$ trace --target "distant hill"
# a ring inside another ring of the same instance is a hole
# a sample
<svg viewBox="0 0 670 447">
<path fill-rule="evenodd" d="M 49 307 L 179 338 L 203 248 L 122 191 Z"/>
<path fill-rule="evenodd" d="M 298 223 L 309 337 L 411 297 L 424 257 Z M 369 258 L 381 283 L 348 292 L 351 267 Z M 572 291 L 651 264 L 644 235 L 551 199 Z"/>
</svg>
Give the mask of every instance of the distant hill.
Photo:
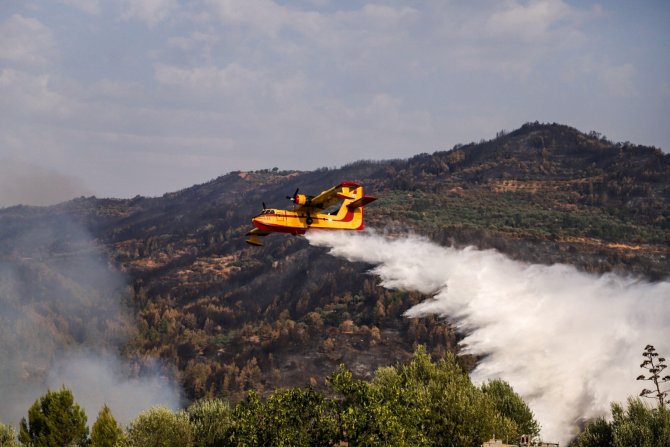
<svg viewBox="0 0 670 447">
<path fill-rule="evenodd" d="M 469 245 L 497 249 L 516 259 L 539 263 L 566 262 L 590 272 L 622 271 L 657 280 L 670 275 L 670 156 L 657 149 L 625 143 L 612 143 L 595 133 L 585 134 L 565 125 L 529 123 L 512 132 L 499 134 L 494 140 L 458 145 L 451 150 L 419 155 L 406 160 L 358 161 L 340 168 L 306 172 L 269 170 L 230 173 L 209 182 L 155 198 L 112 199 L 82 198 L 47 208 L 15 207 L 0 210 L 0 258 L 5 269 L 20 269 L 22 280 L 32 283 L 22 304 L 1 304 L 32 319 L 37 311 L 69 343 L 76 343 L 83 326 L 36 301 L 48 296 L 41 286 L 57 280 L 60 289 L 82 291 L 92 279 L 75 271 L 54 276 L 59 260 L 94 255 L 106 259 L 108 270 L 123 273 L 130 288 L 117 288 L 130 311 L 133 330 L 120 321 L 113 325 L 126 334 L 123 355 L 136 361 L 155 355 L 174 367 L 189 398 L 218 395 L 236 398 L 250 385 L 264 391 L 279 386 L 318 384 L 343 361 L 360 376 L 369 376 L 379 366 L 407 359 L 416 343 L 425 343 L 434 355 L 455 349 L 459 335 L 447 323 L 434 317 L 410 320 L 400 317 L 406 309 L 425 298 L 419 294 L 385 290 L 366 272 L 367 266 L 334 259 L 299 237 L 271 235 L 263 248 L 248 247 L 243 238 L 262 202 L 273 208 L 291 205 L 283 198 L 298 188 L 306 193 L 317 193 L 343 180 L 357 181 L 379 199 L 366 209 L 367 226 L 394 233 L 413 231 L 442 244 Z"/>
</svg>

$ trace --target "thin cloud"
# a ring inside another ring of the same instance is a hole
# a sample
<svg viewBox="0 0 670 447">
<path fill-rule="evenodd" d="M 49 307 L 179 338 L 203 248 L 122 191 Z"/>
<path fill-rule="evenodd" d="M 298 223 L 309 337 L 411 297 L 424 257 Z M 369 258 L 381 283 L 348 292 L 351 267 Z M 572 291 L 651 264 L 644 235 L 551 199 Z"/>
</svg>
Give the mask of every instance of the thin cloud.
<svg viewBox="0 0 670 447">
<path fill-rule="evenodd" d="M 663 58 L 648 59 L 645 66 L 635 59 L 649 56 L 610 44 L 616 30 L 606 28 L 614 16 L 624 21 L 625 6 L 591 7 L 559 0 L 408 3 L 404 2 L 364 3 L 251 0 L 247 1 L 209 0 L 182 3 L 175 0 L 143 0 L 112 5 L 91 0 L 65 0 L 54 5 L 58 15 L 16 4 L 0 26 L 0 111 L 0 139 L 3 155 L 41 163 L 83 178 L 99 194 L 157 194 L 184 186 L 187 179 L 210 178 L 213 174 L 211 163 L 180 169 L 175 153 L 195 153 L 203 160 L 221 158 L 236 161 L 220 165 L 220 171 L 282 166 L 306 169 L 327 165 L 341 165 L 358 158 L 394 158 L 440 149 L 494 135 L 501 128 L 512 129 L 529 120 L 560 121 L 584 129 L 595 129 L 617 139 L 657 144 L 670 140 L 667 128 L 634 110 L 646 110 L 658 117 L 669 107 L 658 87 L 670 83 Z M 156 154 L 153 164 L 170 160 L 172 175 L 130 178 L 128 170 L 93 175 L 103 161 L 108 170 L 140 162 L 136 172 L 155 171 L 145 154 Z M 616 35 L 628 33 L 632 45 L 651 47 L 656 44 L 630 32 L 631 27 L 617 26 Z M 622 98 L 632 103 L 618 114 L 604 113 L 616 109 Z M 124 179 L 118 184 L 102 184 L 102 177 Z M 620 135 L 624 119 L 632 131 Z"/>
<path fill-rule="evenodd" d="M 637 95 L 637 90 L 634 83 L 635 69 L 632 64 L 627 63 L 619 66 L 609 66 L 604 68 L 601 73 L 602 79 L 606 87 L 609 94 L 614 97 L 629 98 Z"/>
<path fill-rule="evenodd" d="M 221 21 L 249 27 L 256 32 L 273 37 L 277 37 L 281 30 L 286 28 L 302 32 L 312 33 L 317 32 L 321 25 L 323 16 L 319 13 L 286 7 L 278 4 L 271 0 L 248 0 L 241 2 L 233 0 L 209 0 L 204 3 L 214 18 Z"/>
<path fill-rule="evenodd" d="M 100 14 L 101 10 L 100 4 L 98 0 L 60 0 L 65 4 L 76 8 L 82 11 L 92 15 L 96 15 Z"/>
<path fill-rule="evenodd" d="M 50 29 L 37 19 L 19 14 L 15 14 L 0 24 L 0 61 L 13 67 L 26 68 L 42 67 L 47 64 L 53 54 L 54 46 L 53 36 Z"/>
<path fill-rule="evenodd" d="M 516 2 L 511 2 L 505 5 L 505 9 L 493 13 L 486 21 L 486 30 L 495 36 L 510 38 L 520 38 L 524 40 L 531 40 L 544 39 L 548 37 L 548 32 L 558 23 L 570 17 L 573 9 L 566 3 L 560 0 L 545 0 L 541 1 L 534 1 L 527 4 L 520 4 Z"/>
<path fill-rule="evenodd" d="M 213 90 L 218 93 L 229 94 L 235 92 L 239 92 L 241 88 L 247 91 L 250 87 L 259 86 L 261 75 L 257 72 L 246 68 L 236 63 L 232 63 L 224 68 L 215 67 L 217 66 L 182 67 L 159 64 L 155 67 L 156 80 L 161 84 L 183 87 L 190 90 L 208 91 L 210 95 Z"/>
<path fill-rule="evenodd" d="M 146 22 L 149 27 L 154 27 L 167 18 L 178 9 L 178 4 L 177 0 L 125 0 L 123 6 L 122 18 L 127 20 L 134 19 Z"/>
<path fill-rule="evenodd" d="M 4 99 L 0 109 L 7 117 L 14 116 L 20 118 L 31 117 L 34 121 L 36 118 L 52 120 L 67 114 L 71 111 L 72 104 L 70 100 L 60 93 L 50 84 L 51 78 L 45 74 L 35 74 L 13 69 L 0 70 L 0 91 Z"/>
</svg>

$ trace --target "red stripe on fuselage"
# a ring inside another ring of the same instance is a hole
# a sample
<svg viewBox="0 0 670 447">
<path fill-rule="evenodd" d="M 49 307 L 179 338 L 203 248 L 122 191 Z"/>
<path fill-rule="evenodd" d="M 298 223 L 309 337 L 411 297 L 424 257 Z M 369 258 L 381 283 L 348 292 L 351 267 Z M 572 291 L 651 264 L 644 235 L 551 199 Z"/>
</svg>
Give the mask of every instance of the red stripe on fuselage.
<svg viewBox="0 0 670 447">
<path fill-rule="evenodd" d="M 252 220 L 253 225 L 260 229 L 260 230 L 272 232 L 278 232 L 292 234 L 304 234 L 307 228 L 297 227 L 291 227 L 284 225 L 280 225 L 268 224 L 260 222 L 255 219 Z"/>
<path fill-rule="evenodd" d="M 279 224 L 277 224 L 262 222 L 258 219 L 254 218 L 252 221 L 253 225 L 259 229 L 264 231 L 285 233 L 292 234 L 304 234 L 308 228 L 302 227 L 296 227 Z M 334 223 L 337 222 L 341 222 L 345 223 L 353 221 L 356 213 L 349 210 L 342 219 L 330 220 L 327 218 L 317 217 L 313 217 L 314 221 L 330 222 Z M 361 225 L 357 229 L 363 229 L 365 224 L 361 221 Z M 316 227 L 320 229 L 331 229 L 327 227 Z M 337 230 L 339 228 L 332 228 L 333 230 Z"/>
</svg>

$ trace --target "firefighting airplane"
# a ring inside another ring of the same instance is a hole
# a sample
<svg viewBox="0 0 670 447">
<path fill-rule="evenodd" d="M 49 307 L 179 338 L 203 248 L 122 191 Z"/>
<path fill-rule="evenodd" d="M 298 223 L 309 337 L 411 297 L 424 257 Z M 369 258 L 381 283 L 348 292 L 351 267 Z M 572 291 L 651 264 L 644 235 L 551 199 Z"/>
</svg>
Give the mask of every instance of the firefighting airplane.
<svg viewBox="0 0 670 447">
<path fill-rule="evenodd" d="M 262 246 L 260 238 L 275 232 L 294 234 L 304 234 L 307 230 L 312 229 L 363 230 L 364 226 L 363 213 L 363 207 L 377 198 L 363 195 L 363 187 L 353 182 L 345 181 L 315 196 L 300 194 L 298 188 L 292 196 L 286 197 L 297 205 L 291 210 L 266 208 L 264 203 L 262 212 L 252 219 L 253 229 L 246 234 L 249 238 L 245 242 L 257 246 Z"/>
</svg>

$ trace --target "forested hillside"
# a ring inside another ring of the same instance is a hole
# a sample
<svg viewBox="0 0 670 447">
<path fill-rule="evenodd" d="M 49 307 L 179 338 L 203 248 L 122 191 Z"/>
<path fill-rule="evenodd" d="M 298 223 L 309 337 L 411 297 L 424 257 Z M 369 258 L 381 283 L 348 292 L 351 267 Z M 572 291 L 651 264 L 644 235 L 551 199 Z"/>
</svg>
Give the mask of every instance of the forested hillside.
<svg viewBox="0 0 670 447">
<path fill-rule="evenodd" d="M 379 199 L 366 209 L 366 225 L 382 233 L 416 232 L 442 244 L 469 245 L 497 249 L 516 259 L 539 263 L 569 262 L 588 272 L 622 271 L 656 280 L 670 275 L 670 156 L 657 149 L 609 141 L 595 132 L 585 134 L 564 125 L 529 123 L 510 133 L 502 132 L 493 140 L 456 146 L 451 150 L 419 155 L 407 160 L 359 161 L 337 169 L 324 168 L 309 172 L 269 170 L 229 173 L 210 182 L 155 198 L 112 199 L 82 198 L 47 208 L 15 207 L 0 210 L 0 262 L 21 285 L 11 302 L 2 294 L 3 308 L 41 322 L 59 340 L 68 345 L 81 343 L 89 333 L 115 333 L 125 357 L 135 362 L 155 356 L 172 366 L 188 398 L 222 396 L 236 401 L 250 386 L 263 393 L 280 386 L 324 385 L 324 379 L 343 361 L 359 377 L 371 378 L 377 367 L 408 360 L 416 345 L 422 343 L 437 357 L 455 349 L 460 336 L 449 324 L 434 317 L 407 319 L 401 313 L 425 298 L 421 294 L 383 289 L 363 264 L 349 263 L 329 256 L 300 237 L 271 235 L 262 249 L 245 245 L 244 236 L 262 203 L 279 208 L 290 206 L 284 197 L 296 189 L 315 194 L 346 179 L 358 182 Z M 126 310 L 106 321 L 86 295 L 95 288 L 104 301 L 120 296 Z M 88 304 L 73 317 L 68 309 L 44 302 L 56 289 L 61 297 L 72 293 Z M 121 272 L 120 281 L 101 280 L 76 266 L 92 256 L 111 272 Z M 476 360 L 463 358 L 466 367 Z"/>
</svg>

